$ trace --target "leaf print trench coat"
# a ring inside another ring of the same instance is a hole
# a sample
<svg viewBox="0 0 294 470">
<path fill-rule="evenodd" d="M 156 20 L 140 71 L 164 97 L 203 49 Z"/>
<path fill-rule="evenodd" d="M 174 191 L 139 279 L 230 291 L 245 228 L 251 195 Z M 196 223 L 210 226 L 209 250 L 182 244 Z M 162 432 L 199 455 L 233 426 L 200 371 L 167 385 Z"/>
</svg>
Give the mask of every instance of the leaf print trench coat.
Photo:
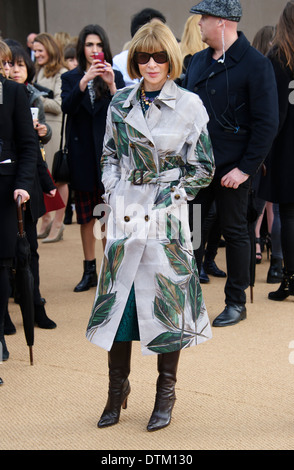
<svg viewBox="0 0 294 470">
<path fill-rule="evenodd" d="M 187 199 L 192 200 L 201 188 L 209 185 L 214 173 L 214 161 L 211 144 L 207 129 L 208 115 L 198 96 L 179 87 L 172 81 L 168 80 L 144 117 L 139 100 L 140 84 L 120 90 L 114 97 L 109 107 L 102 159 L 102 180 L 105 187 L 105 200 L 110 207 L 107 225 L 107 241 L 94 303 L 86 334 L 90 341 L 109 351 L 117 332 L 132 285 L 134 285 L 142 355 L 170 352 L 201 343 L 211 337 L 211 329 L 203 298 L 193 251 L 188 216 Z"/>
</svg>

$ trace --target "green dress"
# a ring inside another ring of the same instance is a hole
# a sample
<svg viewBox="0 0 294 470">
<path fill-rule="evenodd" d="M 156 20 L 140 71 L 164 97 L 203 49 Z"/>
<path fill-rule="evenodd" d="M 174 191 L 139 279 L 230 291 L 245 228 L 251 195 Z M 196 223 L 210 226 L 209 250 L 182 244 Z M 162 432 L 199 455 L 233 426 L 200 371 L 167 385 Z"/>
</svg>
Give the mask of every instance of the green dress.
<svg viewBox="0 0 294 470">
<path fill-rule="evenodd" d="M 114 341 L 127 341 L 140 340 L 138 323 L 137 314 L 134 284 L 133 284 L 131 289 L 125 309 L 118 329 L 115 337 Z"/>
</svg>

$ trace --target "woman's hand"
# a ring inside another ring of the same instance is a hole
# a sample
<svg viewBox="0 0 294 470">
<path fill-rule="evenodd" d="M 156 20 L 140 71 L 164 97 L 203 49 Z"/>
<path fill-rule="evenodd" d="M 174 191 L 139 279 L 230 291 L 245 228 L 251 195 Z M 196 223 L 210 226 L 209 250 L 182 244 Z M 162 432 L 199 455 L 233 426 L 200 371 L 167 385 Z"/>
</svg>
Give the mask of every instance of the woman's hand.
<svg viewBox="0 0 294 470">
<path fill-rule="evenodd" d="M 117 89 L 116 88 L 115 79 L 115 75 L 113 70 L 111 64 L 110 64 L 106 62 L 104 64 L 104 70 L 102 74 L 101 73 L 101 77 L 108 86 L 109 90 L 112 95 L 116 93 Z"/>
<path fill-rule="evenodd" d="M 24 203 L 26 203 L 30 198 L 30 197 L 29 193 L 25 190 L 21 189 L 16 189 L 14 192 L 14 200 L 16 201 L 18 196 L 20 195 L 21 197 L 21 204 Z"/>
<path fill-rule="evenodd" d="M 56 188 L 52 190 L 48 193 L 47 194 L 48 196 L 53 198 L 54 197 L 55 197 L 57 189 L 58 188 Z"/>
<path fill-rule="evenodd" d="M 36 120 L 34 120 L 34 127 L 37 132 L 39 137 L 45 137 L 47 134 L 47 126 L 45 124 L 41 124 Z"/>
<path fill-rule="evenodd" d="M 101 60 L 93 60 L 92 64 L 86 73 L 83 77 L 80 82 L 80 87 L 81 91 L 85 91 L 89 81 L 94 79 L 95 77 L 100 76 L 105 82 L 107 84 L 111 94 L 113 94 L 117 91 L 115 83 L 115 75 L 110 63 L 104 62 L 99 61 Z"/>
</svg>

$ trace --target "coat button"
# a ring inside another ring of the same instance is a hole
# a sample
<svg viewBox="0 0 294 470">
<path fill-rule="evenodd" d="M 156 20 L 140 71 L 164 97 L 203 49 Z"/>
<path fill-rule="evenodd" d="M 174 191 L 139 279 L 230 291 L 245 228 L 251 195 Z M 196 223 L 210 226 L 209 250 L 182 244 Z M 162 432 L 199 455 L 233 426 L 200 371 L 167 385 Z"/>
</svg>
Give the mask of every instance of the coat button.
<svg viewBox="0 0 294 470">
<path fill-rule="evenodd" d="M 147 214 L 145 217 L 145 221 L 148 222 L 150 218 L 149 217 Z"/>
<path fill-rule="evenodd" d="M 175 191 L 175 188 L 173 187 L 171 187 L 170 191 L 173 192 Z"/>
<path fill-rule="evenodd" d="M 124 219 L 125 222 L 129 222 L 130 221 L 130 217 L 129 216 L 125 216 Z"/>
<path fill-rule="evenodd" d="M 210 95 L 215 95 L 216 94 L 216 90 L 215 89 L 211 89 L 210 93 L 212 94 Z"/>
<path fill-rule="evenodd" d="M 179 200 L 181 196 L 178 194 L 176 194 L 175 197 L 176 200 Z"/>
<path fill-rule="evenodd" d="M 130 147 L 133 148 L 135 148 L 135 144 L 134 143 L 130 143 Z"/>
</svg>

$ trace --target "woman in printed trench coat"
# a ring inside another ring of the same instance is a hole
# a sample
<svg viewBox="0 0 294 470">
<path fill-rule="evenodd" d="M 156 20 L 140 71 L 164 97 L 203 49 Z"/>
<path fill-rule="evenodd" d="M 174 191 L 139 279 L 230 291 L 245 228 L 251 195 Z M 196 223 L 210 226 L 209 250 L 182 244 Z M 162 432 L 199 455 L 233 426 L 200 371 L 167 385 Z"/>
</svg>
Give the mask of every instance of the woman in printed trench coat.
<svg viewBox="0 0 294 470">
<path fill-rule="evenodd" d="M 181 73 L 181 61 L 177 42 L 168 27 L 157 21 L 144 26 L 133 38 L 129 51 L 128 66 L 134 78 L 144 77 L 143 82 L 119 91 L 114 97 L 109 108 L 102 160 L 102 178 L 105 189 L 105 200 L 111 208 L 107 224 L 107 242 L 95 300 L 87 331 L 87 339 L 109 351 L 109 399 L 98 426 L 103 427 L 118 423 L 121 406 L 125 406 L 126 399 L 130 391 L 128 379 L 132 337 L 117 341 L 117 332 L 128 301 L 135 291 L 135 314 L 138 320 L 138 328 L 143 354 L 158 354 L 158 368 L 159 374 L 155 407 L 147 429 L 153 431 L 169 424 L 175 397 L 176 370 L 181 349 L 201 343 L 211 337 L 210 324 L 202 295 L 190 237 L 187 208 L 187 199 L 193 199 L 201 187 L 208 186 L 214 173 L 214 163 L 210 141 L 206 127 L 208 119 L 204 106 L 197 96 L 178 87 L 172 80 Z M 166 64 L 157 64 L 152 56 L 144 67 L 136 63 L 136 51 L 167 51 Z M 144 116 L 141 103 L 142 85 L 148 91 L 160 90 Z M 165 69 L 163 65 L 167 67 L 164 79 L 159 83 L 142 70 L 151 67 Z M 171 70 L 167 80 L 168 65 Z"/>
</svg>

